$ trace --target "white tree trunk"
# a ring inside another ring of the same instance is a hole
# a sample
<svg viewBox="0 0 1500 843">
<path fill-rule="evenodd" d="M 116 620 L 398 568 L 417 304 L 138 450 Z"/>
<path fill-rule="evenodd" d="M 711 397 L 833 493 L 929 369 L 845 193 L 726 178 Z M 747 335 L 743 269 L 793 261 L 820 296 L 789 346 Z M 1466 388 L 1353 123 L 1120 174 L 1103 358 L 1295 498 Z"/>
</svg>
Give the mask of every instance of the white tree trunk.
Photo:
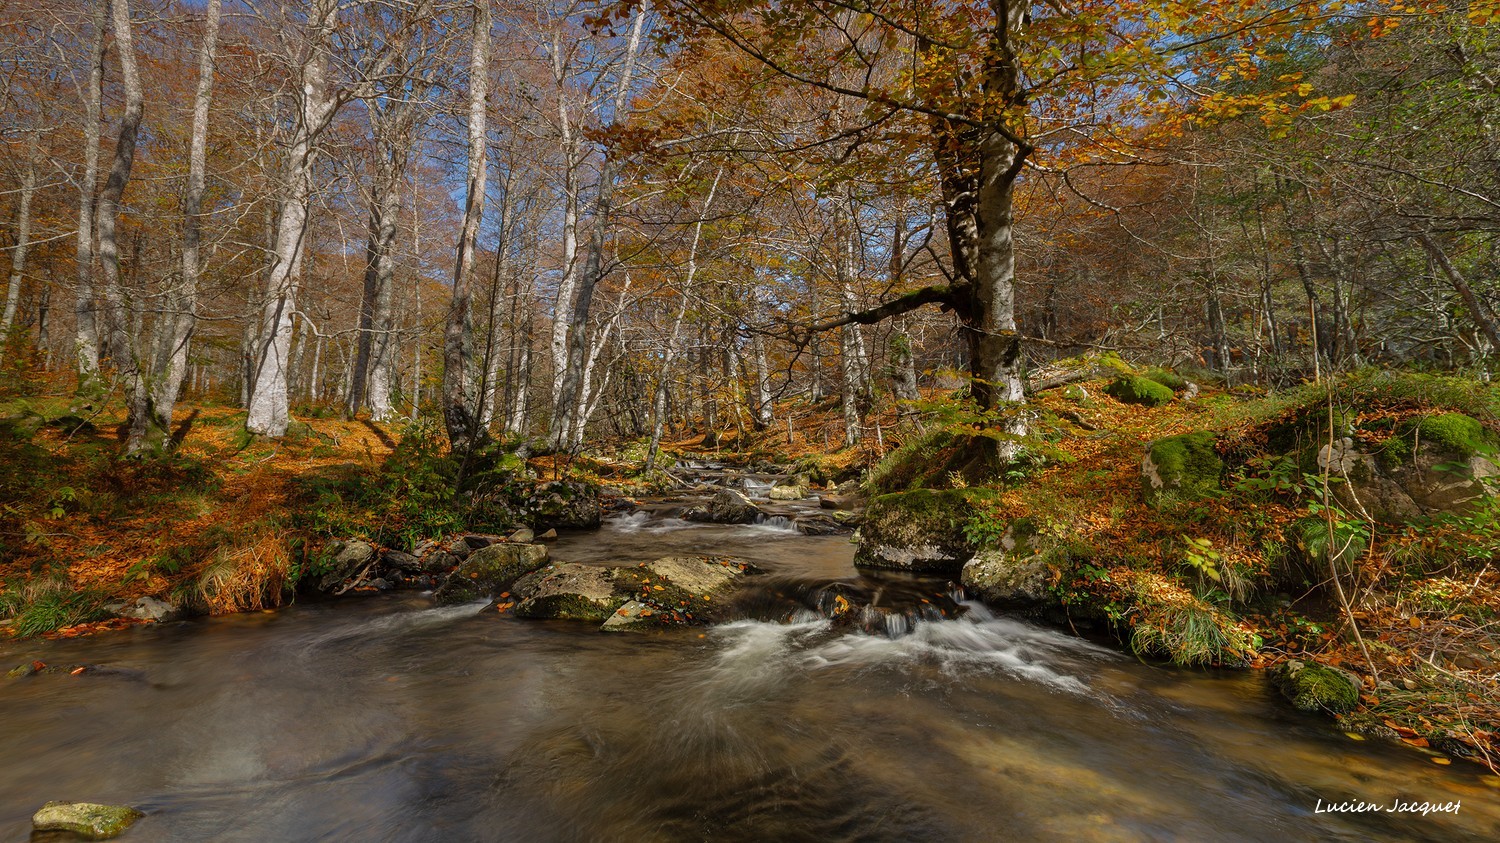
<svg viewBox="0 0 1500 843">
<path fill-rule="evenodd" d="M 486 140 L 487 97 L 491 19 L 489 0 L 477 0 L 474 4 L 469 86 L 467 179 L 463 223 L 457 248 L 452 302 L 446 322 L 444 342 L 444 415 L 451 448 L 454 452 L 465 453 L 482 442 L 485 433 L 479 423 L 479 390 L 472 372 L 472 309 L 475 243 L 483 214 L 487 179 Z"/>
<path fill-rule="evenodd" d="M 98 319 L 93 273 L 95 261 L 94 228 L 100 137 L 100 124 L 105 53 L 105 34 L 109 0 L 94 0 L 93 21 L 95 37 L 91 56 L 89 81 L 85 96 L 83 133 L 84 169 L 79 182 L 79 217 L 76 246 L 75 333 L 74 350 L 79 392 L 85 395 L 98 390 L 99 348 Z"/>
<path fill-rule="evenodd" d="M 329 41 L 336 22 L 337 0 L 316 0 L 308 20 L 306 53 L 300 68 L 300 116 L 285 162 L 286 183 L 277 227 L 272 269 L 268 276 L 260 320 L 260 340 L 256 349 L 246 428 L 251 434 L 273 438 L 283 437 L 289 424 L 288 389 L 289 354 L 296 303 L 296 274 L 302 263 L 312 187 L 312 172 L 317 140 L 332 118 L 338 102 L 328 96 L 326 88 Z"/>
<path fill-rule="evenodd" d="M 16 234 L 11 256 L 11 268 L 3 314 L 0 318 L 0 339 L 4 339 L 14 325 L 24 279 L 27 257 L 30 241 L 32 200 L 35 189 L 36 157 L 39 131 L 32 131 L 29 136 L 26 169 L 23 176 L 16 216 Z"/>
</svg>

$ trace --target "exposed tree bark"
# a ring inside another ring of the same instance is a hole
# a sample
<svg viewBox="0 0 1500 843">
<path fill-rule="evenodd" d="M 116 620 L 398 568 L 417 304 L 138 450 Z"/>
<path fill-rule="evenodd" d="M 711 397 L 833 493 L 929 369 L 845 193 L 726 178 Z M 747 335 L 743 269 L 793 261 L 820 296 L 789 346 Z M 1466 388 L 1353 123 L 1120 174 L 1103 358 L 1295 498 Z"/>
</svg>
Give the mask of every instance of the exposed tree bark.
<svg viewBox="0 0 1500 843">
<path fill-rule="evenodd" d="M 1469 312 L 1471 317 L 1484 334 L 1494 350 L 1500 350 L 1500 322 L 1490 307 L 1477 296 L 1468 281 L 1452 262 L 1447 254 L 1430 234 L 1424 233 L 1418 236 L 1418 240 L 1425 249 L 1459 295 Z"/>
<path fill-rule="evenodd" d="M 75 329 L 74 354 L 80 395 L 91 395 L 99 390 L 99 346 L 98 311 L 94 285 L 96 200 L 105 51 L 105 32 L 107 24 L 109 0 L 94 0 L 93 15 L 94 38 L 89 79 L 85 94 L 83 135 L 84 169 L 79 181 L 79 217 L 76 246 Z"/>
<path fill-rule="evenodd" d="M 390 340 L 393 324 L 392 304 L 395 269 L 395 252 L 402 195 L 410 153 L 411 132 L 415 114 L 408 101 L 383 107 L 374 104 L 370 106 L 375 145 L 375 170 L 371 185 L 366 262 L 359 320 L 359 331 L 347 411 L 352 417 L 368 402 L 371 419 L 386 420 L 391 414 L 391 366 Z"/>
<path fill-rule="evenodd" d="M 157 319 L 150 376 L 143 379 L 143 389 L 138 389 L 131 407 L 128 452 L 157 452 L 168 447 L 173 414 L 187 367 L 190 342 L 196 326 L 197 294 L 202 264 L 200 252 L 202 223 L 201 216 L 206 179 L 207 141 L 222 0 L 208 0 L 205 11 L 205 27 L 199 59 L 199 77 L 195 94 L 189 156 L 189 172 L 183 202 L 182 278 L 175 294 L 168 297 L 168 305 Z"/>
<path fill-rule="evenodd" d="M 131 339 L 130 316 L 121 285 L 118 229 L 121 201 L 133 167 L 137 137 L 143 114 L 143 99 L 140 78 L 132 41 L 132 25 L 128 0 L 111 0 L 112 25 L 122 73 L 124 105 L 111 168 L 98 200 L 98 248 L 105 296 L 108 306 L 106 350 L 113 366 L 135 393 L 141 391 L 139 361 Z"/>
<path fill-rule="evenodd" d="M 473 26 L 470 65 L 468 123 L 468 159 L 464 215 L 455 261 L 452 301 L 447 318 L 444 339 L 443 407 L 452 452 L 466 455 L 486 440 L 486 432 L 480 423 L 481 388 L 473 374 L 472 327 L 472 310 L 475 244 L 484 209 L 487 175 L 486 152 L 486 128 L 491 14 L 488 0 L 477 0 L 473 4 Z"/>
<path fill-rule="evenodd" d="M 16 215 L 16 225 L 15 242 L 11 251 L 11 266 L 3 313 L 0 317 L 0 340 L 6 339 L 14 325 L 25 276 L 28 249 L 30 245 L 32 209 L 32 201 L 35 190 L 37 150 L 39 131 L 33 129 L 28 137 L 26 169 L 23 174 Z"/>
<path fill-rule="evenodd" d="M 557 449 L 571 444 L 570 440 L 581 435 L 581 417 L 585 414 L 584 379 L 588 345 L 587 329 L 594 292 L 604 275 L 604 255 L 612 214 L 612 199 L 617 161 L 613 152 L 607 151 L 600 170 L 588 247 L 575 301 L 566 324 L 567 348 L 560 375 L 553 424 L 553 444 Z M 644 24 L 644 8 L 637 6 L 613 101 L 613 119 L 618 122 L 626 105 Z M 554 328 L 554 342 L 558 336 Z"/>
<path fill-rule="evenodd" d="M 289 424 L 288 387 L 289 352 L 296 306 L 296 279 L 305 251 L 306 230 L 312 192 L 312 172 L 318 139 L 331 120 L 340 103 L 327 92 L 329 45 L 338 10 L 337 0 L 315 0 L 307 22 L 305 50 L 299 70 L 300 80 L 300 116 L 285 161 L 286 186 L 280 206 L 272 268 L 269 274 L 261 310 L 259 343 L 255 351 L 246 430 L 253 434 L 273 438 L 283 437 Z"/>
</svg>

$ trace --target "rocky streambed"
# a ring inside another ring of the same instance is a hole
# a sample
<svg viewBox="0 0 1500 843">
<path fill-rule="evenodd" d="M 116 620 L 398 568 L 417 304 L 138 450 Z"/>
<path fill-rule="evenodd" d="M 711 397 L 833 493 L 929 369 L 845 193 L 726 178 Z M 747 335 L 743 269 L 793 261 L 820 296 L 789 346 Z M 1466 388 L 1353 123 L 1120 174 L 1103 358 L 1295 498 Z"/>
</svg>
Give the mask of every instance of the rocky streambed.
<svg viewBox="0 0 1500 843">
<path fill-rule="evenodd" d="M 121 839 L 158 841 L 739 840 L 1135 840 L 1489 840 L 1500 819 L 1496 785 L 1470 768 L 1440 768 L 1409 751 L 1348 737 L 1289 707 L 1255 674 L 1181 671 L 1150 666 L 1080 638 L 1001 615 L 963 598 L 947 578 L 858 572 L 848 535 L 812 536 L 771 518 L 748 524 L 699 523 L 682 517 L 696 504 L 677 501 L 606 516 L 596 531 L 565 531 L 545 544 L 546 564 L 486 596 L 441 605 L 418 589 L 295 605 L 280 610 L 148 625 L 85 639 L 6 643 L 0 653 L 10 664 L 95 665 L 100 670 L 46 670 L 1 682 L 0 830 L 25 838 L 34 813 L 54 799 L 133 807 L 144 813 Z M 586 575 L 620 606 L 575 620 L 524 618 L 521 605 Z M 651 624 L 652 634 L 600 634 L 630 601 L 665 610 L 687 600 L 699 625 Z M 1317 806 L 1343 802 L 1461 804 L 1458 813 L 1320 813 Z M 516 540 L 470 547 L 454 573 L 478 555 L 532 565 L 540 542 Z"/>
</svg>

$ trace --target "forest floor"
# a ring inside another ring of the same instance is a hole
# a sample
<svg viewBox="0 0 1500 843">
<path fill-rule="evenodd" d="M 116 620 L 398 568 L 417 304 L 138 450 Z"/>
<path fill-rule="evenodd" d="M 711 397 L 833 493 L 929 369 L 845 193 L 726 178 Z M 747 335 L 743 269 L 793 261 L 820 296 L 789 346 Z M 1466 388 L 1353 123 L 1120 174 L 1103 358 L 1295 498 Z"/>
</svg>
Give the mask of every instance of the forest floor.
<svg viewBox="0 0 1500 843">
<path fill-rule="evenodd" d="M 1500 576 L 1482 548 L 1462 559 L 1450 552 L 1467 540 L 1476 549 L 1492 537 L 1462 535 L 1465 524 L 1399 526 L 1372 535 L 1348 585 L 1355 603 L 1347 613 L 1320 583 L 1298 590 L 1270 584 L 1273 542 L 1311 511 L 1304 496 L 1227 493 L 1163 509 L 1146 505 L 1141 492 L 1141 458 L 1152 439 L 1199 430 L 1217 431 L 1226 438 L 1248 437 L 1285 409 L 1278 399 L 1253 391 L 1208 391 L 1197 399 L 1148 408 L 1108 398 L 1098 380 L 1079 384 L 1087 398 L 1059 389 L 1038 396 L 1046 458 L 1023 477 L 987 481 L 999 494 L 1001 517 L 1037 522 L 1058 553 L 1054 588 L 1063 604 L 1103 614 L 1128 646 L 1131 629 L 1157 622 L 1165 606 L 1202 605 L 1258 642 L 1247 664 L 1267 669 L 1294 658 L 1347 669 L 1362 683 L 1358 709 L 1343 719 L 1352 737 L 1373 733 L 1396 737 L 1441 763 L 1459 754 L 1496 768 L 1500 710 Z M 80 419 L 62 393 L 0 400 L 0 466 L 0 595 L 22 596 L 50 577 L 55 612 L 37 632 L 69 637 L 138 622 L 98 618 L 97 606 L 213 581 L 229 546 L 242 589 L 203 594 L 211 612 L 276 606 L 284 582 L 269 572 L 287 568 L 289 537 L 302 527 L 292 511 L 306 507 L 306 481 L 353 466 L 374 477 L 395 453 L 402 426 L 301 414 L 289 437 L 275 442 L 257 441 L 243 434 L 244 411 L 210 403 L 186 403 L 179 408 L 174 455 L 156 462 L 121 461 L 123 409 L 115 403 Z M 706 442 L 701 434 L 664 444 L 668 456 L 809 467 L 819 483 L 854 478 L 895 451 L 937 467 L 953 456 L 931 438 L 942 423 L 928 415 L 920 428 L 889 409 L 867 416 L 863 440 L 845 448 L 839 404 L 832 400 L 777 408 L 781 423 L 766 431 L 729 430 Z M 640 471 L 640 442 L 606 443 L 577 459 L 534 458 L 530 469 L 540 479 L 590 479 L 635 495 L 663 489 Z M 1249 594 L 1231 595 L 1227 586 L 1205 588 L 1200 569 L 1184 564 L 1184 540 L 1210 541 L 1214 565 L 1243 573 Z M 1435 565 L 1430 552 L 1419 566 L 1393 564 L 1419 546 L 1451 555 Z M 959 471 L 938 476 L 938 487 L 974 483 Z M 1367 408 L 1370 418 L 1416 412 L 1395 406 Z"/>
</svg>

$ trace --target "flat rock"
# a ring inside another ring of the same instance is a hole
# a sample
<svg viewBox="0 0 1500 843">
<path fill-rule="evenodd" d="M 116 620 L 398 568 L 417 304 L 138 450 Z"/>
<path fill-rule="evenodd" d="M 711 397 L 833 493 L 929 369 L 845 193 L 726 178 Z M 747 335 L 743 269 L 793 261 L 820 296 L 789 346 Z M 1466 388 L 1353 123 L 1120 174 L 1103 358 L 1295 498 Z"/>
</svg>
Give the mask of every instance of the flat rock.
<svg viewBox="0 0 1500 843">
<path fill-rule="evenodd" d="M 33 827 L 38 831 L 68 831 L 90 840 L 102 840 L 117 837 L 145 814 L 127 806 L 118 806 L 93 803 L 72 803 L 56 801 L 47 803 L 32 816 Z"/>
<path fill-rule="evenodd" d="M 518 601 L 514 609 L 515 616 L 525 618 L 582 620 L 602 623 L 629 598 L 618 586 L 618 569 L 569 563 L 547 567 L 533 572 L 518 580 L 511 589 Z"/>
</svg>

